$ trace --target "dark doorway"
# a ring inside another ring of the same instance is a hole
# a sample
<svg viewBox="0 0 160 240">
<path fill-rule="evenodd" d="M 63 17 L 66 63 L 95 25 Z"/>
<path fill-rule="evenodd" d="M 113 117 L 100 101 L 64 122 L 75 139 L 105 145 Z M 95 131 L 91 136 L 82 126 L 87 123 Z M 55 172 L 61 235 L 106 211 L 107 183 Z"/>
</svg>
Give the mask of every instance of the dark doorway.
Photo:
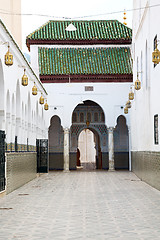
<svg viewBox="0 0 160 240">
<path fill-rule="evenodd" d="M 114 153 L 115 169 L 117 170 L 121 169 L 125 169 L 129 170 L 129 143 L 128 128 L 126 124 L 126 120 L 124 116 L 123 117 L 122 115 L 117 118 L 117 123 L 116 127 L 114 131 Z"/>
</svg>

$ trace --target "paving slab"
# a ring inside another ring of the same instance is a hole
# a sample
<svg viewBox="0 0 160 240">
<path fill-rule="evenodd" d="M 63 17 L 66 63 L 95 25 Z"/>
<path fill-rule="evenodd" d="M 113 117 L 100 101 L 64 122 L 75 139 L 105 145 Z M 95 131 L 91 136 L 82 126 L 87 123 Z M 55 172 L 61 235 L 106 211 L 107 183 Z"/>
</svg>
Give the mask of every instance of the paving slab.
<svg viewBox="0 0 160 240">
<path fill-rule="evenodd" d="M 117 171 L 113 172 L 103 171 L 85 171 L 71 171 L 67 173 L 59 171 L 55 172 L 51 172 L 33 180 L 20 188 L 0 199 L 0 239 L 5 240 L 11 239 L 24 240 L 54 240 L 52 239 L 69 240 L 83 239 L 100 240 L 110 239 L 119 240 L 145 240 L 149 239 L 156 240 L 160 239 L 160 192 L 138 179 L 133 173 L 125 171 Z"/>
</svg>

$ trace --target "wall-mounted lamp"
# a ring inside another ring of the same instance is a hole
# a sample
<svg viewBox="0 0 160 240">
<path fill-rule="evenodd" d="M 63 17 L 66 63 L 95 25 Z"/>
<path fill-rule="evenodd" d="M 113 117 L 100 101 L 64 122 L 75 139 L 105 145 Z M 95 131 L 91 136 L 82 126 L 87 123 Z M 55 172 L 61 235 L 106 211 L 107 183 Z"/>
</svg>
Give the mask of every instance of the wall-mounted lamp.
<svg viewBox="0 0 160 240">
<path fill-rule="evenodd" d="M 132 87 L 130 87 L 131 91 L 129 93 L 129 100 L 133 100 L 134 98 L 134 92 L 132 91 Z"/>
<path fill-rule="evenodd" d="M 124 114 L 128 114 L 128 108 L 126 106 L 124 109 Z"/>
<path fill-rule="evenodd" d="M 139 73 L 141 72 L 137 72 L 137 80 L 135 82 L 135 90 L 140 90 L 141 88 L 141 83 L 138 78 L 138 73 Z"/>
<path fill-rule="evenodd" d="M 126 25 L 127 25 L 126 18 L 127 20 L 126 15 L 126 10 L 124 10 L 124 11 L 123 15 L 124 13 L 123 20 L 124 20 L 123 24 Z"/>
<path fill-rule="evenodd" d="M 41 94 L 41 98 L 40 96 L 39 102 L 40 104 L 44 104 L 44 97 L 42 96 L 42 92 Z"/>
<path fill-rule="evenodd" d="M 8 42 L 8 50 L 6 54 L 5 55 L 5 63 L 8 67 L 9 66 L 13 65 L 13 55 L 10 53 L 9 49 L 10 47 Z"/>
<path fill-rule="evenodd" d="M 48 110 L 49 108 L 49 107 L 47 103 L 47 99 L 46 102 L 44 105 L 44 110 Z"/>
<path fill-rule="evenodd" d="M 24 73 L 22 77 L 22 84 L 23 86 L 27 86 L 28 84 L 28 78 L 26 74 L 25 73 L 26 69 L 24 69 Z"/>
<path fill-rule="evenodd" d="M 126 104 L 127 109 L 128 108 L 131 108 L 131 103 L 129 99 Z"/>
<path fill-rule="evenodd" d="M 37 88 L 35 84 L 35 83 L 34 81 L 34 85 L 32 89 L 32 95 L 37 95 Z"/>
<path fill-rule="evenodd" d="M 158 43 L 158 41 L 156 38 L 155 43 L 155 48 L 152 54 L 152 62 L 155 64 L 159 64 L 160 60 L 160 52 L 157 47 Z"/>
</svg>

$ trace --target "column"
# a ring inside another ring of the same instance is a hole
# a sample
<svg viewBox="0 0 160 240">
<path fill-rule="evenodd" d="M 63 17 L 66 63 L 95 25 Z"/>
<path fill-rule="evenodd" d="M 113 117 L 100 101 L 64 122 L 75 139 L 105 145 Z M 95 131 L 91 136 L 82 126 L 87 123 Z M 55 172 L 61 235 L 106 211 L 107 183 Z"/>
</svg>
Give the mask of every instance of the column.
<svg viewBox="0 0 160 240">
<path fill-rule="evenodd" d="M 111 126 L 108 130 L 109 133 L 108 138 L 109 155 L 109 171 L 113 171 L 115 170 L 114 165 L 114 143 L 113 132 L 114 128 L 112 127 Z"/>
<path fill-rule="evenodd" d="M 69 172 L 69 128 L 64 128 L 64 172 Z"/>
<path fill-rule="evenodd" d="M 132 171 L 132 167 L 131 164 L 132 166 L 131 161 L 131 134 L 130 127 L 128 127 L 128 131 L 129 143 L 129 171 Z"/>
</svg>

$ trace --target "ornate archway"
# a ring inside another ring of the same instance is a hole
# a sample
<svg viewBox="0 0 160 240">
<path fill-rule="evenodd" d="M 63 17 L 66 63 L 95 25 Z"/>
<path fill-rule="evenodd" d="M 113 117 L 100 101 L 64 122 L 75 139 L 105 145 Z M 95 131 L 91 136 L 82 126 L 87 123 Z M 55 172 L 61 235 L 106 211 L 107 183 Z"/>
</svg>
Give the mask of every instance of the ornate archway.
<svg viewBox="0 0 160 240">
<path fill-rule="evenodd" d="M 83 104 L 78 104 L 74 110 L 72 116 L 72 125 L 70 131 L 70 169 L 75 169 L 76 167 L 77 151 L 79 134 L 85 129 L 89 129 L 93 132 L 98 136 L 99 136 L 98 159 L 99 159 L 97 164 L 98 168 L 107 169 L 108 169 L 109 166 L 108 161 L 108 132 L 107 128 L 105 124 L 105 116 L 102 108 L 96 103 L 92 101 L 88 100 L 83 102 L 85 103 Z"/>
</svg>

